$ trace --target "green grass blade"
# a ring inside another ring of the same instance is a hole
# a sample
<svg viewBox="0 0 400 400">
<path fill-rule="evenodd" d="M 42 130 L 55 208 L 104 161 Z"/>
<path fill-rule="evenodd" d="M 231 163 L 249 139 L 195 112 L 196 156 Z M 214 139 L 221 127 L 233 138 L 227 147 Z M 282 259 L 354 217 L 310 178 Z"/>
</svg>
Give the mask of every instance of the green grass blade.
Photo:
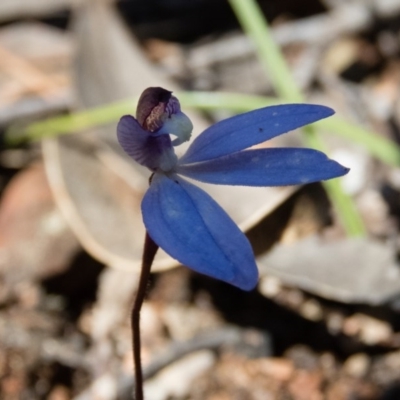
<svg viewBox="0 0 400 400">
<path fill-rule="evenodd" d="M 328 132 L 344 137 L 344 138 L 360 145 L 366 149 L 370 154 L 383 162 L 389 165 L 398 167 L 400 164 L 400 147 L 394 142 L 372 131 L 370 131 L 360 126 L 350 123 L 343 119 L 337 116 L 334 116 L 325 120 L 317 122 L 315 126 L 319 127 Z"/>
<path fill-rule="evenodd" d="M 229 0 L 230 3 L 246 35 L 253 41 L 260 61 L 280 97 L 291 102 L 303 102 L 303 97 L 295 82 L 284 58 L 272 35 L 271 31 L 256 1 L 252 0 Z"/>
<path fill-rule="evenodd" d="M 133 114 L 136 108 L 137 98 L 116 102 L 82 111 L 75 112 L 71 114 L 53 117 L 24 126 L 19 124 L 13 125 L 5 132 L 5 142 L 10 146 L 17 145 L 22 142 L 29 141 L 34 141 L 56 136 L 63 134 L 76 133 L 101 125 L 118 121 L 122 114 Z M 246 95 L 239 95 L 228 93 L 200 92 L 177 92 L 176 94 L 184 107 L 188 107 L 205 110 L 230 110 L 234 112 L 243 112 L 270 105 L 277 104 L 278 100 L 274 98 Z"/>
<path fill-rule="evenodd" d="M 16 125 L 11 126 L 6 133 L 6 142 L 10 145 L 23 141 L 33 141 L 63 134 L 77 133 L 104 124 L 117 122 L 122 115 L 131 113 L 135 110 L 137 99 L 129 99 L 66 115 L 59 116 L 32 123 L 26 126 Z M 314 125 L 323 130 L 343 137 L 366 148 L 370 154 L 388 165 L 396 166 L 400 165 L 400 149 L 394 142 L 362 127 L 348 122 L 337 116 L 329 118 L 315 123 Z M 271 105 L 285 103 L 279 99 L 261 96 L 227 93 L 201 92 L 177 92 L 183 107 L 210 111 L 217 110 L 226 110 L 240 113 Z M 309 143 L 312 147 L 316 144 Z"/>
<path fill-rule="evenodd" d="M 290 102 L 304 102 L 303 96 L 296 84 L 285 60 L 278 46 L 273 39 L 271 31 L 264 17 L 260 8 L 255 0 L 229 0 L 230 3 L 244 31 L 252 40 L 256 48 L 261 63 L 270 77 L 278 96 Z M 365 235 L 365 229 L 362 220 L 357 211 L 350 197 L 345 194 L 339 184 L 325 183 L 324 184 L 329 196 L 347 233 L 352 236 Z M 326 152 L 322 143 L 317 136 L 314 127 L 308 127 L 304 129 L 306 142 L 312 147 L 324 152 Z"/>
</svg>

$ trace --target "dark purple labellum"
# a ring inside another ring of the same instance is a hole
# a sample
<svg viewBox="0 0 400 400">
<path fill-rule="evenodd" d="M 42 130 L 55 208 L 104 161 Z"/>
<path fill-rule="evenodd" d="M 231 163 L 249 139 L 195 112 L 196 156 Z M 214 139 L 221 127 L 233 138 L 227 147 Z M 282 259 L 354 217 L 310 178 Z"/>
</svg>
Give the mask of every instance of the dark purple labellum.
<svg viewBox="0 0 400 400">
<path fill-rule="evenodd" d="M 171 97 L 172 92 L 171 92 L 160 87 L 150 87 L 143 92 L 139 100 L 136 112 L 136 117 L 140 125 L 147 131 L 154 132 L 160 129 L 167 115 L 166 110 Z"/>
</svg>

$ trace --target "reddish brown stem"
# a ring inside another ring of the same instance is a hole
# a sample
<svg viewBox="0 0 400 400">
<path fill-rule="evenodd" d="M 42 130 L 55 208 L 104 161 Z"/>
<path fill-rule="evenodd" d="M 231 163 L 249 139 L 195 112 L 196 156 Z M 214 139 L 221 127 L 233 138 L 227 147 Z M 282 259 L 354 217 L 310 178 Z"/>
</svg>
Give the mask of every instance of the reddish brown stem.
<svg viewBox="0 0 400 400">
<path fill-rule="evenodd" d="M 141 272 L 139 280 L 139 283 L 135 299 L 131 314 L 131 323 L 133 346 L 134 372 L 135 376 L 135 400 L 143 400 L 143 378 L 141 362 L 141 352 L 140 329 L 140 312 L 146 293 L 152 264 L 159 246 L 151 239 L 146 231 L 145 243 L 144 246 Z"/>
</svg>

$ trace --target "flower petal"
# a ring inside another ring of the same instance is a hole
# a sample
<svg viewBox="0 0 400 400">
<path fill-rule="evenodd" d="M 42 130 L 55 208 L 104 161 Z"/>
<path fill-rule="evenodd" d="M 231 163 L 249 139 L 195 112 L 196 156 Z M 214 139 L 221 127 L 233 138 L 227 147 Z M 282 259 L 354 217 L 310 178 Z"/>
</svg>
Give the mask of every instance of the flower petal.
<svg viewBox="0 0 400 400">
<path fill-rule="evenodd" d="M 129 115 L 125 115 L 120 120 L 117 127 L 117 134 L 118 140 L 121 146 L 127 154 L 140 164 L 154 170 L 162 166 L 164 170 L 176 164 L 176 158 L 169 135 L 165 134 L 156 136 L 143 129 L 135 118 Z"/>
<path fill-rule="evenodd" d="M 184 265 L 198 272 L 227 282 L 244 290 L 250 290 L 254 288 L 258 279 L 258 273 L 252 249 L 247 239 L 223 209 L 207 194 L 199 188 L 174 175 L 168 177 L 162 174 L 156 173 L 142 202 L 142 210 L 144 222 L 147 230 L 152 239 L 165 251 Z"/>
<path fill-rule="evenodd" d="M 188 165 L 179 165 L 177 172 L 190 178 L 209 183 L 218 184 L 252 186 L 283 186 L 309 183 L 338 177 L 346 174 L 350 170 L 330 159 L 323 153 L 313 149 L 293 148 L 272 148 L 267 149 L 248 150 L 205 162 Z"/>
<path fill-rule="evenodd" d="M 327 117 L 333 114 L 333 110 L 327 107 L 317 105 L 301 104 L 290 104 L 286 105 L 280 105 L 263 108 L 229 118 L 212 125 L 196 138 L 188 149 L 186 153 L 181 159 L 181 164 L 186 164 L 214 159 L 223 156 L 245 149 L 253 145 L 261 143 L 279 135 L 303 126 Z"/>
</svg>

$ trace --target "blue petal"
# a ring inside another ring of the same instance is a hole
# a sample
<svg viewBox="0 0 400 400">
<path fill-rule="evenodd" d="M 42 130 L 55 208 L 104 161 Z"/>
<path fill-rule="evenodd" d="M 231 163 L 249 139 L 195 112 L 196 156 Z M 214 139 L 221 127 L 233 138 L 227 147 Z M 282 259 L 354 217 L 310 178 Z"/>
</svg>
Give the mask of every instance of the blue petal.
<svg viewBox="0 0 400 400">
<path fill-rule="evenodd" d="M 288 104 L 268 107 L 256 110 L 229 118 L 213 125 L 207 129 L 195 139 L 180 162 L 186 164 L 208 160 L 227 155 L 250 147 L 282 134 L 332 115 L 335 112 L 330 108 L 318 105 L 298 104 Z"/>
<path fill-rule="evenodd" d="M 189 165 L 179 165 L 177 172 L 190 178 L 209 183 L 218 184 L 252 186 L 281 186 L 302 184 L 339 177 L 346 174 L 349 170 L 333 160 L 328 159 L 325 154 L 316 150 L 299 148 L 272 148 L 243 151 L 217 159 Z"/>
<path fill-rule="evenodd" d="M 162 174 L 156 173 L 153 178 L 151 185 L 142 202 L 142 210 L 144 222 L 147 230 L 152 239 L 165 251 L 184 265 L 198 272 L 227 282 L 244 290 L 250 290 L 254 288 L 258 280 L 258 272 L 255 262 L 253 252 L 248 240 L 222 208 L 207 194 L 199 188 L 174 175 L 168 177 Z"/>
<path fill-rule="evenodd" d="M 153 170 L 157 169 L 161 164 L 166 162 L 173 165 L 175 162 L 174 158 L 175 156 L 169 135 L 164 134 L 157 136 L 143 129 L 135 118 L 129 115 L 125 115 L 120 120 L 117 127 L 117 135 L 119 143 L 126 153 L 130 156 L 137 162 Z M 168 160 L 172 158 L 172 162 Z"/>
</svg>

